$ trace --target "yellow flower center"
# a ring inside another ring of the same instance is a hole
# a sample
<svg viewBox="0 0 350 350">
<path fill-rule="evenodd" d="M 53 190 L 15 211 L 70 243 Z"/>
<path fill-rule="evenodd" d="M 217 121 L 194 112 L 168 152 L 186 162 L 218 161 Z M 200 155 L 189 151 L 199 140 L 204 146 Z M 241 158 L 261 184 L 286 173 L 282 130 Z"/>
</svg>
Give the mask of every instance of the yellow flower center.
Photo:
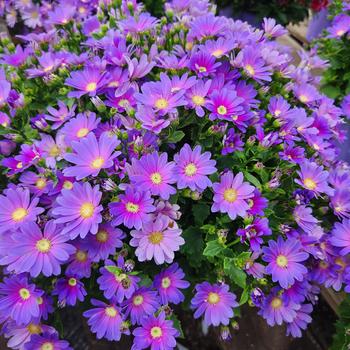
<svg viewBox="0 0 350 350">
<path fill-rule="evenodd" d="M 133 304 L 136 306 L 138 306 L 142 304 L 144 299 L 142 295 L 136 295 L 133 299 Z"/>
<path fill-rule="evenodd" d="M 305 95 L 300 95 L 299 98 L 300 101 L 304 103 L 308 102 L 309 100 L 307 96 Z"/>
<path fill-rule="evenodd" d="M 204 73 L 202 72 L 207 72 L 207 68 L 203 66 L 199 66 L 198 69 L 199 72 Z"/>
<path fill-rule="evenodd" d="M 166 289 L 170 287 L 171 283 L 171 281 L 169 277 L 164 277 L 161 282 L 161 284 L 162 288 Z"/>
<path fill-rule="evenodd" d="M 87 202 L 83 204 L 80 209 L 80 215 L 85 219 L 91 218 L 93 216 L 94 212 L 94 207 L 92 203 L 91 202 Z"/>
<path fill-rule="evenodd" d="M 104 158 L 100 157 L 98 158 L 97 158 L 91 162 L 91 167 L 94 169 L 100 169 L 103 165 L 105 161 Z"/>
<path fill-rule="evenodd" d="M 38 297 L 36 300 L 38 305 L 42 305 L 43 303 L 43 298 L 42 297 Z"/>
<path fill-rule="evenodd" d="M 12 219 L 17 222 L 19 222 L 23 220 L 28 214 L 28 211 L 26 209 L 22 208 L 17 208 L 12 214 Z"/>
<path fill-rule="evenodd" d="M 85 137 L 89 132 L 89 129 L 87 128 L 83 128 L 79 129 L 76 135 L 79 138 Z"/>
<path fill-rule="evenodd" d="M 108 316 L 113 318 L 117 316 L 118 312 L 114 307 L 110 306 L 108 307 L 106 307 L 105 310 L 105 314 Z"/>
<path fill-rule="evenodd" d="M 60 155 L 60 150 L 58 146 L 56 145 L 54 145 L 49 151 L 49 155 L 52 157 L 56 157 Z"/>
<path fill-rule="evenodd" d="M 189 163 L 185 168 L 185 174 L 188 176 L 192 176 L 196 174 L 197 170 L 197 168 L 195 164 L 193 163 Z"/>
<path fill-rule="evenodd" d="M 345 32 L 344 30 L 338 30 L 336 33 L 337 36 L 341 36 L 346 33 Z"/>
<path fill-rule="evenodd" d="M 207 300 L 210 304 L 215 305 L 220 301 L 220 297 L 217 293 L 213 292 L 210 292 L 208 296 L 208 299 Z"/>
<path fill-rule="evenodd" d="M 129 106 L 129 101 L 126 99 L 121 99 L 118 103 L 119 106 L 125 108 Z"/>
<path fill-rule="evenodd" d="M 162 181 L 162 177 L 160 173 L 158 172 L 156 172 L 150 175 L 152 176 L 150 178 L 152 182 L 153 183 L 157 185 L 159 185 Z"/>
<path fill-rule="evenodd" d="M 84 89 L 88 92 L 91 92 L 96 90 L 97 84 L 95 82 L 91 82 L 86 85 L 86 89 Z"/>
<path fill-rule="evenodd" d="M 329 265 L 327 262 L 322 260 L 321 262 L 320 260 L 319 267 L 322 269 L 327 269 Z"/>
<path fill-rule="evenodd" d="M 77 285 L 77 280 L 74 278 L 69 278 L 68 283 L 69 285 L 73 287 Z"/>
<path fill-rule="evenodd" d="M 274 116 L 279 116 L 281 114 L 281 110 L 277 110 L 279 109 L 275 110 L 274 114 L 276 115 Z"/>
<path fill-rule="evenodd" d="M 71 190 L 73 187 L 73 183 L 71 181 L 67 180 L 65 180 L 63 184 L 63 188 L 69 190 Z"/>
<path fill-rule="evenodd" d="M 87 259 L 87 254 L 86 252 L 81 250 L 77 250 L 76 255 L 75 253 L 76 259 L 77 261 L 81 262 L 85 262 Z"/>
<path fill-rule="evenodd" d="M 316 182 L 310 178 L 305 178 L 303 182 L 306 188 L 310 190 L 314 190 L 317 186 Z"/>
<path fill-rule="evenodd" d="M 101 243 L 105 243 L 108 239 L 108 235 L 107 231 L 103 230 L 100 230 L 96 235 L 96 240 Z"/>
<path fill-rule="evenodd" d="M 30 323 L 27 327 L 28 332 L 31 334 L 40 334 L 42 331 L 42 329 L 40 325 L 35 325 L 37 324 Z"/>
<path fill-rule="evenodd" d="M 341 270 L 344 270 L 347 265 L 346 266 L 346 262 L 341 258 L 339 257 L 335 259 L 335 263 L 340 266 L 341 266 Z"/>
<path fill-rule="evenodd" d="M 271 303 L 271 307 L 275 309 L 277 309 L 281 307 L 282 305 L 282 300 L 280 298 L 276 297 L 272 299 Z"/>
<path fill-rule="evenodd" d="M 118 282 L 120 282 L 127 278 L 127 275 L 123 273 L 124 274 L 115 275 L 115 280 Z"/>
<path fill-rule="evenodd" d="M 51 65 L 46 67 L 43 69 L 44 72 L 48 72 L 52 70 L 54 66 L 55 65 Z"/>
<path fill-rule="evenodd" d="M 212 52 L 212 56 L 219 58 L 217 57 L 219 57 L 224 53 L 223 50 L 219 49 L 216 50 Z"/>
<path fill-rule="evenodd" d="M 54 350 L 54 346 L 53 343 L 49 342 L 46 342 L 42 344 L 40 348 L 40 350 Z"/>
<path fill-rule="evenodd" d="M 31 295 L 29 290 L 26 288 L 22 288 L 19 290 L 19 294 L 22 299 L 23 300 L 27 300 L 29 299 Z"/>
<path fill-rule="evenodd" d="M 21 162 L 19 162 L 16 166 L 17 169 L 19 169 L 23 168 L 23 163 Z"/>
<path fill-rule="evenodd" d="M 163 239 L 163 233 L 159 231 L 154 231 L 156 232 L 152 232 L 149 236 L 148 239 L 150 243 L 155 244 L 159 244 Z"/>
<path fill-rule="evenodd" d="M 153 339 L 156 339 L 161 337 L 162 335 L 162 329 L 160 327 L 156 326 L 152 327 L 150 332 Z"/>
<path fill-rule="evenodd" d="M 246 72 L 251 76 L 253 76 L 255 74 L 255 70 L 254 69 L 251 65 L 247 64 L 245 67 Z"/>
<path fill-rule="evenodd" d="M 287 267 L 288 263 L 288 260 L 286 256 L 282 255 L 278 255 L 276 259 L 276 262 L 278 266 L 283 268 Z"/>
<path fill-rule="evenodd" d="M 155 104 L 156 108 L 160 109 L 164 109 L 168 107 L 168 101 L 165 99 L 163 98 L 159 98 L 161 99 L 156 100 Z"/>
<path fill-rule="evenodd" d="M 237 191 L 231 188 L 224 191 L 224 198 L 227 202 L 232 203 L 236 201 L 237 197 Z"/>
<path fill-rule="evenodd" d="M 136 204 L 131 202 L 128 202 L 126 205 L 126 210 L 131 213 L 137 213 L 139 210 L 139 205 Z"/>
<path fill-rule="evenodd" d="M 192 96 L 192 101 L 195 105 L 200 106 L 201 106 L 205 103 L 205 99 L 201 96 L 197 95 L 193 95 L 195 96 Z"/>
<path fill-rule="evenodd" d="M 221 115 L 225 115 L 227 112 L 227 108 L 225 106 L 221 105 L 217 108 L 217 113 Z"/>
<path fill-rule="evenodd" d="M 44 189 L 45 188 L 47 183 L 46 181 L 47 180 L 43 178 L 39 178 L 36 182 L 36 187 L 40 190 Z"/>
<path fill-rule="evenodd" d="M 36 246 L 37 250 L 41 252 L 41 253 L 45 253 L 49 252 L 51 248 L 51 244 L 50 240 L 49 240 L 45 238 L 41 239 L 36 242 Z"/>
</svg>

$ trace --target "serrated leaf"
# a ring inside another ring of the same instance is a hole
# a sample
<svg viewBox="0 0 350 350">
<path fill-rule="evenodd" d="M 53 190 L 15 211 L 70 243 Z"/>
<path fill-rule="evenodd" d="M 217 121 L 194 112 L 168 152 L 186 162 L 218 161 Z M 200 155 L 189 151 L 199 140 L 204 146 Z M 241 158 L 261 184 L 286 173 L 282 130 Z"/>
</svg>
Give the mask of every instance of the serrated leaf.
<svg viewBox="0 0 350 350">
<path fill-rule="evenodd" d="M 234 259 L 230 258 L 225 258 L 224 261 L 224 271 L 229 278 L 230 278 L 232 282 L 236 284 L 242 288 L 245 288 L 246 284 L 246 277 L 247 277 L 245 273 L 242 269 L 237 268 L 234 263 Z"/>
<path fill-rule="evenodd" d="M 182 140 L 182 139 L 185 135 L 186 134 L 182 131 L 178 130 L 176 131 L 175 131 L 171 134 L 169 136 L 167 141 L 169 142 L 167 143 L 176 143 Z"/>
<path fill-rule="evenodd" d="M 172 314 L 170 318 L 173 322 L 174 327 L 178 330 L 180 334 L 179 337 L 179 338 L 184 339 L 184 335 L 181 324 L 180 320 L 179 320 L 175 314 Z"/>
<path fill-rule="evenodd" d="M 203 255 L 205 256 L 214 257 L 219 255 L 224 249 L 224 248 L 218 241 L 214 240 L 212 241 L 207 242 L 206 248 L 204 250 Z"/>
</svg>

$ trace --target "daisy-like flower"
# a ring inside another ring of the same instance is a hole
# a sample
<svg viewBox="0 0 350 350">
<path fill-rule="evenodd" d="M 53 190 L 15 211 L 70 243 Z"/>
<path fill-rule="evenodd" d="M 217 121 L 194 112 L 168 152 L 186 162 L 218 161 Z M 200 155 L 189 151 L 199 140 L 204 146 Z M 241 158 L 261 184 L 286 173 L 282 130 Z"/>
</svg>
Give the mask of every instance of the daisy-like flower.
<svg viewBox="0 0 350 350">
<path fill-rule="evenodd" d="M 155 208 L 153 205 L 153 200 L 151 197 L 150 192 L 142 192 L 134 191 L 130 186 L 126 188 L 125 194 L 119 195 L 119 202 L 113 202 L 109 204 L 110 212 L 114 218 L 113 223 L 114 225 L 118 225 L 123 223 L 126 227 L 131 228 L 141 229 L 143 223 L 151 219 L 150 213 L 154 212 Z"/>
<path fill-rule="evenodd" d="M 73 348 L 69 346 L 68 342 L 64 340 L 59 340 L 58 335 L 56 332 L 54 333 L 45 333 L 41 335 L 37 334 L 33 334 L 29 342 L 25 343 L 24 350 L 73 350 Z"/>
<path fill-rule="evenodd" d="M 205 113 L 204 107 L 207 107 L 208 103 L 208 99 L 206 98 L 210 88 L 211 84 L 211 80 L 207 80 L 206 82 L 200 80 L 188 91 L 186 96 L 188 100 L 187 108 L 191 108 L 195 109 L 196 115 L 200 117 L 203 117 Z"/>
<path fill-rule="evenodd" d="M 87 93 L 90 96 L 95 96 L 98 90 L 105 86 L 108 82 L 108 79 L 105 74 L 101 72 L 99 68 L 94 66 L 87 66 L 84 70 L 80 71 L 75 71 L 71 72 L 70 77 L 66 79 L 65 84 L 72 87 L 77 90 L 68 93 L 68 97 L 72 97 L 79 98 Z"/>
<path fill-rule="evenodd" d="M 287 336 L 291 334 L 294 338 L 298 337 L 302 337 L 302 330 L 306 329 L 309 323 L 311 323 L 312 319 L 313 318 L 309 315 L 313 312 L 313 308 L 312 304 L 304 304 L 300 306 L 300 307 L 296 312 L 296 316 L 293 320 L 293 321 L 287 324 L 287 330 L 286 332 Z"/>
<path fill-rule="evenodd" d="M 113 341 L 119 341 L 121 337 L 122 316 L 119 310 L 113 301 L 109 304 L 100 301 L 95 299 L 91 299 L 91 304 L 97 307 L 84 312 L 83 315 L 84 317 L 88 318 L 88 324 L 92 332 L 96 334 L 97 339 L 100 339 L 104 337 L 108 340 Z"/>
<path fill-rule="evenodd" d="M 143 106 L 139 106 L 137 112 L 136 111 L 135 116 L 142 124 L 142 128 L 149 130 L 157 134 L 159 134 L 161 131 L 169 126 L 170 122 L 169 120 L 166 120 L 156 114 L 154 110 L 150 107 Z"/>
<path fill-rule="evenodd" d="M 300 179 L 295 179 L 295 182 L 311 192 L 317 196 L 321 194 L 321 193 L 325 193 L 331 196 L 334 194 L 334 190 L 328 185 L 328 178 L 329 174 L 327 170 L 326 172 L 323 167 L 313 162 L 306 161 L 300 165 L 300 171 L 297 171 L 298 175 L 299 175 Z"/>
<path fill-rule="evenodd" d="M 183 271 L 176 262 L 167 268 L 162 270 L 161 272 L 154 277 L 153 287 L 157 289 L 160 296 L 162 304 L 167 304 L 169 303 L 178 304 L 184 301 L 185 298 L 183 294 L 179 289 L 185 289 L 189 287 L 190 283 L 184 280 L 185 275 Z"/>
<path fill-rule="evenodd" d="M 134 292 L 132 296 L 123 303 L 123 310 L 125 307 L 125 315 L 126 317 L 130 316 L 132 324 L 140 324 L 143 318 L 153 314 L 159 309 L 160 305 L 158 299 L 157 292 L 153 291 L 146 287 L 142 287 Z"/>
<path fill-rule="evenodd" d="M 294 93 L 297 98 L 303 103 L 308 104 L 320 99 L 321 96 L 316 87 L 312 85 L 303 83 L 304 84 L 297 85 L 294 90 Z"/>
<path fill-rule="evenodd" d="M 191 307 L 196 310 L 194 314 L 194 318 L 200 318 L 204 313 L 204 321 L 207 326 L 212 325 L 217 326 L 221 324 L 228 325 L 230 320 L 234 314 L 232 309 L 239 305 L 236 301 L 236 297 L 233 293 L 229 292 L 229 286 L 225 284 L 211 284 L 207 282 L 195 285 L 196 293 L 194 297 L 191 301 Z"/>
<path fill-rule="evenodd" d="M 48 52 L 37 58 L 40 65 L 40 67 L 36 68 L 30 68 L 26 70 L 27 77 L 30 79 L 33 78 L 46 76 L 50 74 L 56 70 L 61 64 L 62 60 L 58 59 L 56 55 L 50 52 Z"/>
<path fill-rule="evenodd" d="M 113 164 L 113 159 L 118 156 L 121 152 L 113 152 L 120 142 L 115 135 L 110 136 L 107 131 L 100 136 L 98 142 L 94 133 L 90 133 L 84 138 L 78 142 L 72 142 L 73 153 L 67 153 L 64 155 L 64 159 L 76 165 L 68 167 L 63 170 L 63 174 L 68 177 L 75 177 L 78 181 L 90 175 L 96 177 L 102 169 L 110 168 Z"/>
<path fill-rule="evenodd" d="M 216 40 L 207 40 L 203 46 L 201 46 L 201 50 L 207 52 L 216 58 L 219 58 L 226 55 L 227 56 L 230 51 L 234 48 L 236 44 L 234 40 L 230 38 L 226 39 L 221 37 Z"/>
<path fill-rule="evenodd" d="M 218 67 L 220 67 L 221 63 L 220 62 L 216 62 L 215 57 L 204 51 L 199 51 L 191 56 L 190 60 L 188 64 L 189 68 L 193 71 L 199 76 L 197 77 L 206 77 L 215 73 Z"/>
<path fill-rule="evenodd" d="M 269 263 L 266 268 L 266 273 L 271 274 L 273 282 L 279 282 L 282 288 L 288 288 L 289 286 L 294 284 L 295 280 L 301 281 L 307 272 L 307 268 L 304 266 L 303 262 L 309 258 L 309 254 L 303 251 L 301 243 L 297 240 L 293 238 L 287 239 L 285 242 L 280 235 L 277 240 L 277 242 L 270 239 L 268 247 L 263 247 L 263 260 Z"/>
<path fill-rule="evenodd" d="M 208 108 L 211 112 L 210 117 L 211 120 L 220 119 L 225 120 L 234 121 L 236 117 L 244 112 L 242 105 L 244 99 L 237 96 L 236 90 L 229 90 L 224 87 L 221 91 L 216 90 L 210 95 L 210 99 L 208 103 Z"/>
<path fill-rule="evenodd" d="M 156 219 L 156 221 L 144 223 L 142 229 L 139 231 L 135 230 L 131 231 L 131 236 L 133 237 L 130 242 L 130 245 L 136 248 L 135 254 L 140 262 L 153 259 L 154 258 L 156 264 L 162 264 L 165 262 L 172 263 L 174 256 L 174 252 L 179 250 L 181 245 L 185 243 L 184 239 L 181 236 L 181 230 L 177 228 L 173 228 L 169 227 L 169 219 L 164 216 Z"/>
<path fill-rule="evenodd" d="M 185 91 L 173 92 L 172 89 L 172 84 L 170 78 L 164 73 L 160 73 L 160 82 L 150 82 L 144 83 L 141 87 L 141 93 L 135 93 L 135 97 L 138 102 L 143 105 L 152 107 L 159 115 L 163 116 L 171 112 L 175 112 L 177 107 L 185 105 L 187 103 L 183 97 Z"/>
<path fill-rule="evenodd" d="M 74 141 L 80 140 L 88 135 L 92 131 L 97 128 L 100 122 L 100 118 L 96 118 L 95 113 L 89 113 L 87 114 L 79 114 L 74 118 L 64 125 L 64 127 L 60 130 L 60 134 L 64 135 L 64 140 L 68 146 Z"/>
<path fill-rule="evenodd" d="M 331 197 L 331 202 L 330 206 L 333 208 L 334 214 L 338 216 L 339 217 L 346 218 L 350 218 L 350 191 L 349 191 L 345 189 L 340 189 L 342 190 L 336 190 L 334 195 L 335 196 Z"/>
<path fill-rule="evenodd" d="M 166 152 L 158 155 L 157 151 L 153 153 L 145 155 L 138 160 L 133 157 L 132 165 L 128 170 L 130 181 L 137 187 L 142 188 L 146 188 L 150 191 L 152 195 L 158 195 L 163 199 L 167 200 L 172 195 L 176 193 L 175 188 L 169 185 L 177 181 L 174 179 L 174 162 L 168 162 L 168 157 Z"/>
<path fill-rule="evenodd" d="M 303 205 L 299 205 L 294 209 L 293 214 L 295 220 L 299 226 L 300 227 L 306 232 L 310 233 L 312 232 L 319 221 L 312 215 L 312 209 Z"/>
<path fill-rule="evenodd" d="M 212 184 L 208 176 L 218 171 L 215 167 L 216 161 L 211 159 L 211 153 L 207 152 L 201 153 L 201 146 L 197 145 L 193 150 L 187 143 L 181 149 L 179 153 L 174 156 L 174 160 L 176 164 L 174 171 L 174 175 L 176 179 L 178 188 L 181 189 L 188 187 L 193 191 L 203 192 L 206 188 L 211 186 Z"/>
<path fill-rule="evenodd" d="M 237 215 L 242 217 L 246 216 L 247 212 L 250 208 L 248 200 L 254 196 L 254 192 L 255 188 L 248 183 L 243 181 L 243 175 L 240 171 L 235 177 L 232 172 L 230 171 L 221 176 L 221 182 L 213 184 L 214 195 L 213 200 L 214 202 L 211 208 L 212 212 L 218 212 L 227 213 L 232 220 L 236 219 Z"/>
<path fill-rule="evenodd" d="M 139 350 L 149 348 L 152 350 L 156 350 L 160 349 L 165 350 L 171 350 L 175 348 L 176 344 L 176 338 L 180 335 L 177 329 L 173 326 L 173 321 L 165 319 L 165 312 L 161 312 L 158 316 L 152 316 L 145 318 L 141 321 L 141 327 L 136 328 L 133 332 L 134 340 L 132 350 Z"/>
<path fill-rule="evenodd" d="M 55 217 L 56 217 L 55 222 L 59 224 L 66 224 L 61 233 L 64 234 L 69 234 L 71 239 L 73 239 L 79 236 L 83 238 L 90 232 L 95 235 L 98 230 L 98 224 L 102 222 L 101 212 L 103 208 L 102 205 L 99 205 L 102 195 L 102 194 L 99 190 L 99 186 L 92 187 L 88 182 L 82 183 L 75 183 L 72 190 L 63 189 L 60 196 L 57 197 L 55 206 L 52 212 Z"/>
<path fill-rule="evenodd" d="M 38 174 L 34 172 L 29 171 L 25 171 L 20 177 L 20 182 L 26 186 L 31 192 L 37 196 L 40 196 L 45 193 L 48 193 L 52 188 L 53 187 L 52 180 L 48 180 L 45 176 L 40 170 Z"/>
<path fill-rule="evenodd" d="M 66 274 L 68 275 L 75 276 L 81 278 L 85 277 L 88 278 L 91 276 L 91 269 L 92 261 L 89 257 L 87 251 L 82 248 L 82 244 L 79 240 L 75 245 L 77 249 L 75 253 L 71 255 L 69 262 L 69 264 L 66 269 Z"/>
<path fill-rule="evenodd" d="M 23 189 L 18 187 L 14 189 L 11 188 L 4 191 L 5 196 L 0 194 L 0 233 L 4 232 L 8 230 L 14 230 L 26 223 L 36 221 L 38 215 L 42 213 L 45 210 L 36 206 L 39 202 L 39 198 L 33 198 L 31 202 L 30 198 L 30 194 L 28 189 Z"/>
<path fill-rule="evenodd" d="M 331 234 L 330 242 L 333 246 L 341 248 L 339 253 L 344 256 L 348 254 L 350 251 L 350 221 L 349 219 L 345 219 L 340 223 L 336 222 L 332 231 L 332 236 Z"/>
<path fill-rule="evenodd" d="M 74 16 L 77 10 L 77 8 L 67 3 L 68 4 L 60 3 L 63 4 L 55 7 L 54 6 L 54 10 L 49 12 L 48 15 L 48 23 L 55 25 L 64 25 L 68 23 Z"/>
<path fill-rule="evenodd" d="M 109 223 L 104 223 L 99 226 L 98 231 L 96 235 L 90 235 L 82 241 L 82 245 L 88 252 L 89 257 L 95 262 L 107 259 L 109 255 L 114 254 L 117 248 L 122 248 L 123 244 L 122 240 L 126 235 L 119 229 L 115 227 Z"/>
<path fill-rule="evenodd" d="M 0 283 L 0 313 L 5 314 L 16 322 L 17 325 L 26 325 L 30 323 L 32 319 L 38 318 L 40 314 L 38 299 L 42 296 L 43 292 L 37 290 L 35 284 L 29 284 L 27 277 L 20 275 L 12 275 L 14 276 L 4 278 L 3 283 Z"/>
<path fill-rule="evenodd" d="M 188 35 L 188 40 L 192 42 L 194 38 L 200 40 L 205 38 L 214 37 L 227 29 L 228 22 L 226 17 L 217 17 L 212 13 L 207 13 L 209 14 L 199 16 L 194 19 L 191 24 L 191 28 Z"/>
<path fill-rule="evenodd" d="M 58 295 L 58 300 L 61 305 L 69 305 L 74 306 L 78 300 L 82 302 L 87 294 L 86 289 L 85 291 L 84 285 L 80 280 L 74 277 L 67 277 L 58 279 L 53 290 L 52 295 Z"/>
<path fill-rule="evenodd" d="M 53 108 L 55 107 L 49 106 L 47 108 L 47 112 L 50 114 L 45 114 L 46 121 L 47 120 L 54 122 L 53 123 L 51 127 L 54 130 L 58 129 L 61 125 L 74 116 L 76 105 L 74 104 L 70 107 L 68 107 L 63 101 L 59 101 L 57 102 L 58 108 Z"/>
<path fill-rule="evenodd" d="M 350 17 L 349 15 L 345 13 L 341 13 L 334 18 L 332 23 L 330 27 L 328 29 L 329 33 L 328 37 L 333 38 L 339 38 L 346 34 L 350 31 Z"/>
<path fill-rule="evenodd" d="M 148 13 L 142 13 L 136 18 L 130 15 L 128 18 L 119 21 L 119 25 L 122 30 L 127 34 L 128 33 L 136 34 L 148 31 L 155 28 L 155 27 L 159 21 L 158 19 L 152 16 Z"/>
<path fill-rule="evenodd" d="M 61 272 L 61 265 L 69 259 L 70 254 L 75 253 L 75 247 L 70 244 L 66 243 L 70 238 L 61 234 L 61 227 L 57 227 L 55 223 L 51 220 L 46 223 L 43 233 L 36 223 L 28 223 L 21 226 L 19 232 L 12 234 L 12 247 L 9 246 L 8 255 L 0 260 L 0 264 L 4 264 L 8 265 L 8 269 L 17 273 L 28 272 L 35 278 L 42 272 L 44 276 L 59 275 Z"/>
<path fill-rule="evenodd" d="M 0 107 L 4 106 L 6 103 L 9 96 L 10 91 L 11 89 L 11 85 L 8 81 L 4 80 L 0 80 Z"/>
</svg>

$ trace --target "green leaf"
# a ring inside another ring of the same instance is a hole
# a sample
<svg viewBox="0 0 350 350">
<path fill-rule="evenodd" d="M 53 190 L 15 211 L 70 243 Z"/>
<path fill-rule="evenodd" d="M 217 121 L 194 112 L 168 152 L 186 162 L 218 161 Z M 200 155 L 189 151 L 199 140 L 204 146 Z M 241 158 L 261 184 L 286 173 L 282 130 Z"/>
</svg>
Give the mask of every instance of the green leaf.
<svg viewBox="0 0 350 350">
<path fill-rule="evenodd" d="M 209 215 L 210 214 L 210 210 L 208 205 L 202 203 L 198 203 L 198 204 L 193 205 L 192 210 L 194 218 L 196 224 L 201 226 L 206 219 Z"/>
<path fill-rule="evenodd" d="M 144 286 L 148 287 L 152 285 L 152 281 L 148 275 L 140 275 L 141 281 L 140 279 L 139 286 Z"/>
<path fill-rule="evenodd" d="M 214 257 L 219 255 L 224 249 L 224 248 L 218 241 L 214 240 L 208 242 L 205 249 L 204 250 L 203 255 L 205 256 Z"/>
<path fill-rule="evenodd" d="M 233 282 L 242 288 L 245 288 L 246 284 L 246 277 L 247 277 L 243 270 L 240 269 L 236 267 L 234 263 L 234 259 L 230 258 L 225 258 L 224 261 L 224 271 L 226 274 L 231 280 Z"/>
<path fill-rule="evenodd" d="M 182 140 L 182 139 L 185 135 L 186 134 L 182 131 L 179 130 L 175 131 L 171 134 L 169 135 L 168 139 L 168 143 L 176 143 Z"/>
<path fill-rule="evenodd" d="M 203 258 L 204 241 L 203 240 L 201 229 L 191 226 L 185 230 L 182 235 L 186 243 L 181 247 L 181 252 L 185 254 L 190 265 L 194 267 L 199 267 Z"/>
<path fill-rule="evenodd" d="M 119 276 L 120 275 L 122 271 L 119 267 L 115 266 L 105 266 L 106 270 L 116 275 L 117 276 Z"/>
<path fill-rule="evenodd" d="M 239 305 L 243 305 L 244 304 L 248 301 L 249 297 L 249 288 L 247 287 L 245 287 L 242 293 L 240 298 Z"/>
<path fill-rule="evenodd" d="M 248 172 L 245 171 L 244 174 L 245 178 L 256 187 L 261 190 L 261 186 L 262 188 L 260 181 L 253 175 Z"/>
<path fill-rule="evenodd" d="M 181 323 L 175 314 L 172 314 L 170 318 L 173 322 L 174 327 L 178 330 L 180 334 L 179 337 L 179 338 L 184 339 L 184 334 L 182 328 Z"/>
</svg>

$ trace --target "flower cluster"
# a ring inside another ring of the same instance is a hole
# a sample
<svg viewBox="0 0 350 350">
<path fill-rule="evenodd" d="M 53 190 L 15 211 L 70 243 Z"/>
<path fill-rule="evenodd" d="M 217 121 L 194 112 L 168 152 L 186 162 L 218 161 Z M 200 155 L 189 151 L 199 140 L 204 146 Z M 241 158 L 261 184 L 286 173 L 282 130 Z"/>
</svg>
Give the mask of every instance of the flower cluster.
<svg viewBox="0 0 350 350">
<path fill-rule="evenodd" d="M 16 349 L 72 349 L 49 324 L 62 308 L 73 305 L 86 319 L 91 331 L 99 339 L 118 341 L 123 336 L 133 336 L 133 349 L 174 349 L 182 332 L 174 308 L 192 309 L 194 318 L 202 318 L 206 325 L 221 326 L 226 336 L 240 305 L 251 302 L 269 325 L 287 323 L 287 334 L 298 337 L 307 325 L 321 285 L 350 291 L 350 205 L 350 170 L 346 163 L 339 161 L 339 141 L 344 140 L 342 110 L 318 90 L 319 78 L 311 74 L 311 69 L 323 67 L 324 63 L 314 53 L 302 53 L 297 67 L 288 51 L 274 40 L 286 31 L 272 19 L 264 19 L 261 30 L 243 22 L 215 16 L 208 0 L 166 2 L 164 17 L 157 18 L 144 11 L 143 6 L 135 1 L 62 1 L 48 9 L 44 3 L 39 9 L 49 14 L 40 18 L 44 31 L 20 36 L 21 43 L 16 46 L 6 38 L 1 38 L 0 100 L 2 191 L 0 198 L 0 260 L 5 276 L 0 286 L 0 322 L 9 347 Z M 10 1 L 22 11 L 24 1 Z"/>
</svg>

